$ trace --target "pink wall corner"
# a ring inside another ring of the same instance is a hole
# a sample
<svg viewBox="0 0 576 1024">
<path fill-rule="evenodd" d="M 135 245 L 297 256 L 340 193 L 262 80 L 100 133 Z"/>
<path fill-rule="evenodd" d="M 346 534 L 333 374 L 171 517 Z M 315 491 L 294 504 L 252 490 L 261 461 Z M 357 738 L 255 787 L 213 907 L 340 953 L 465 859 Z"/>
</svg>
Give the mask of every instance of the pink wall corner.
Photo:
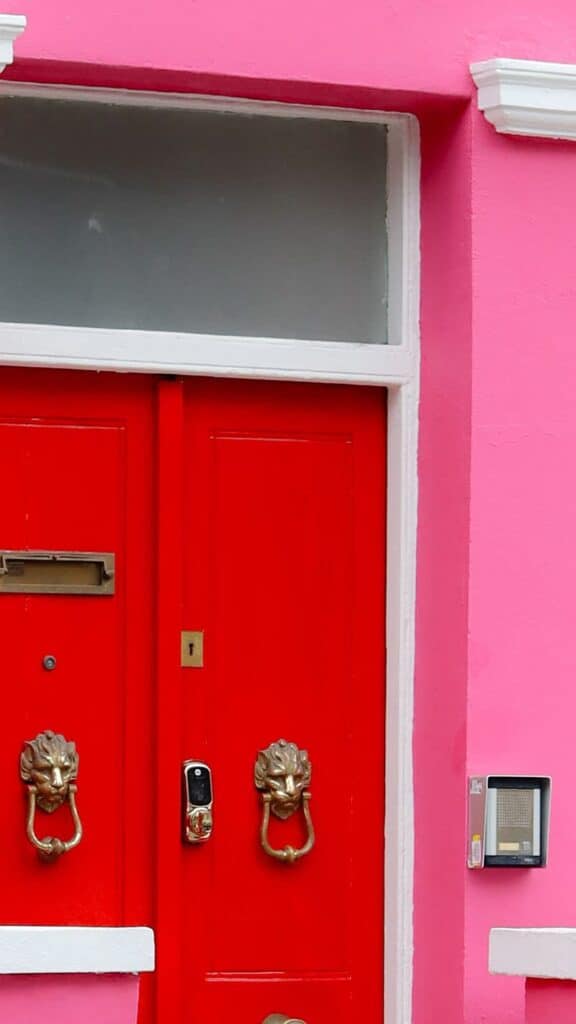
<svg viewBox="0 0 576 1024">
<path fill-rule="evenodd" d="M 137 1024 L 139 976 L 122 974 L 118 975 L 25 975 L 0 977 L 0 1021 L 12 1024 L 29 1024 L 33 1021 L 40 1021 L 44 1024 L 107 1024 Z"/>
<path fill-rule="evenodd" d="M 448 115 L 422 116 L 422 385 L 420 419 L 416 690 L 414 747 L 416 815 L 415 852 L 415 905 L 414 1020 L 460 1024 L 463 1019 L 464 912 L 465 862 L 464 856 L 467 641 L 467 595 L 469 507 L 471 384 L 470 110 L 456 106 Z"/>
<path fill-rule="evenodd" d="M 573 1024 L 576 1019 L 576 983 L 572 981 L 566 981 L 526 978 L 526 1024 Z"/>
</svg>

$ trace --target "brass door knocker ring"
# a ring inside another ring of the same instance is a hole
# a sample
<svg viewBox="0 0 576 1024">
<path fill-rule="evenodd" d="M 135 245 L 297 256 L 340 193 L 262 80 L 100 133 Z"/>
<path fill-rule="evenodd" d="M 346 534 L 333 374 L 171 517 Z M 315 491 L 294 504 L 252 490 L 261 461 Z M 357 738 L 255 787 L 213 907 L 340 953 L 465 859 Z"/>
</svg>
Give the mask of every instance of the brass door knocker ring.
<svg viewBox="0 0 576 1024">
<path fill-rule="evenodd" d="M 256 788 L 262 791 L 263 811 L 260 832 L 261 845 L 268 855 L 283 862 L 291 864 L 309 853 L 315 845 L 315 833 L 310 810 L 311 794 L 308 789 L 311 779 L 311 766 L 307 751 L 299 749 L 295 744 L 282 739 L 259 752 L 255 765 L 254 777 Z M 270 813 L 284 821 L 301 807 L 307 830 L 307 837 L 303 846 L 298 848 L 288 845 L 281 848 L 272 847 L 269 840 Z"/>
<path fill-rule="evenodd" d="M 27 784 L 28 796 L 28 807 L 26 823 L 26 833 L 29 840 L 44 859 L 53 860 L 78 846 L 82 838 L 83 830 L 76 803 L 78 764 L 79 759 L 74 742 L 69 742 L 61 735 L 47 730 L 25 744 L 20 759 L 20 773 L 22 781 Z M 50 814 L 68 800 L 75 831 L 73 836 L 68 840 L 47 836 L 40 839 L 35 833 L 35 819 L 37 807 Z"/>
</svg>

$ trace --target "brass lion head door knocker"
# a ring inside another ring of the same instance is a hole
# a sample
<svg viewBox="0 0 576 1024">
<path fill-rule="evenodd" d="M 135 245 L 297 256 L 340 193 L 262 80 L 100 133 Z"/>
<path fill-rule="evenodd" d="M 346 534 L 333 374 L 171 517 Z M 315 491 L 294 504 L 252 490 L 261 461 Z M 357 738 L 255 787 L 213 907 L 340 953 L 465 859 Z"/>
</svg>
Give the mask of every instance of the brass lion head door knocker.
<svg viewBox="0 0 576 1024">
<path fill-rule="evenodd" d="M 66 740 L 64 736 L 48 730 L 37 735 L 34 740 L 26 741 L 20 757 L 20 775 L 28 790 L 28 807 L 26 831 L 29 840 L 43 858 L 52 860 L 76 847 L 81 841 L 83 831 L 75 800 L 79 758 L 75 744 Z M 64 840 L 47 836 L 39 840 L 35 831 L 35 816 L 37 807 L 47 814 L 51 814 L 64 804 L 68 800 L 75 831 L 72 839 Z"/>
<path fill-rule="evenodd" d="M 315 842 L 315 836 L 310 809 L 311 794 L 308 788 L 311 781 L 311 765 L 307 751 L 299 749 L 295 743 L 281 739 L 258 753 L 254 771 L 254 779 L 256 788 L 262 791 L 263 811 L 260 834 L 262 847 L 269 856 L 287 863 L 293 863 L 311 851 Z M 302 807 L 307 829 L 307 838 L 305 843 L 300 849 L 287 845 L 280 849 L 271 847 L 268 836 L 271 811 L 280 820 L 285 820 L 298 811 Z"/>
</svg>

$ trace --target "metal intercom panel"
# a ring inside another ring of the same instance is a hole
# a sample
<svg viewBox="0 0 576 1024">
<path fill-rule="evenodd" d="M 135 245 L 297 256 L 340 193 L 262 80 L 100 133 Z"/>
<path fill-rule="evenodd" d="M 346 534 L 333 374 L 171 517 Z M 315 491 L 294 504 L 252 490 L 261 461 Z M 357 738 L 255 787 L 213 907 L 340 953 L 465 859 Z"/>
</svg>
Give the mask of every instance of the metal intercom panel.
<svg viewBox="0 0 576 1024">
<path fill-rule="evenodd" d="M 547 862 L 551 777 L 527 776 L 474 776 L 469 779 L 468 801 L 469 805 L 468 866 L 472 868 L 493 867 L 543 867 Z"/>
</svg>

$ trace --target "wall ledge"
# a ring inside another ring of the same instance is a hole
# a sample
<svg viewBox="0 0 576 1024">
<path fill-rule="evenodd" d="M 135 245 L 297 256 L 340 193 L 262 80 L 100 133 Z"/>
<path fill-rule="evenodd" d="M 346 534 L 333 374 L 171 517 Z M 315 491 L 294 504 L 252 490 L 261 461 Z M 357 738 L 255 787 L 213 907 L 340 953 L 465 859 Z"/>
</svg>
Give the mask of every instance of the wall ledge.
<svg viewBox="0 0 576 1024">
<path fill-rule="evenodd" d="M 572 140 L 576 140 L 576 64 L 566 64 L 505 58 L 495 58 L 471 64 L 470 70 L 478 91 L 478 107 L 498 132 L 519 135 Z"/>
<path fill-rule="evenodd" d="M 0 14 L 0 74 L 4 71 L 7 65 L 13 63 L 14 57 L 13 43 L 21 35 L 27 24 L 26 17 L 21 15 Z"/>
<path fill-rule="evenodd" d="M 489 954 L 489 971 L 494 974 L 514 975 L 533 978 L 543 978 L 565 980 L 576 980 L 576 928 L 493 928 L 490 933 Z"/>
<path fill-rule="evenodd" d="M 53 927 L 1 926 L 0 931 L 0 975 L 33 974 L 122 973 L 140 973 L 154 971 L 154 934 L 152 929 L 144 927 Z"/>
</svg>

